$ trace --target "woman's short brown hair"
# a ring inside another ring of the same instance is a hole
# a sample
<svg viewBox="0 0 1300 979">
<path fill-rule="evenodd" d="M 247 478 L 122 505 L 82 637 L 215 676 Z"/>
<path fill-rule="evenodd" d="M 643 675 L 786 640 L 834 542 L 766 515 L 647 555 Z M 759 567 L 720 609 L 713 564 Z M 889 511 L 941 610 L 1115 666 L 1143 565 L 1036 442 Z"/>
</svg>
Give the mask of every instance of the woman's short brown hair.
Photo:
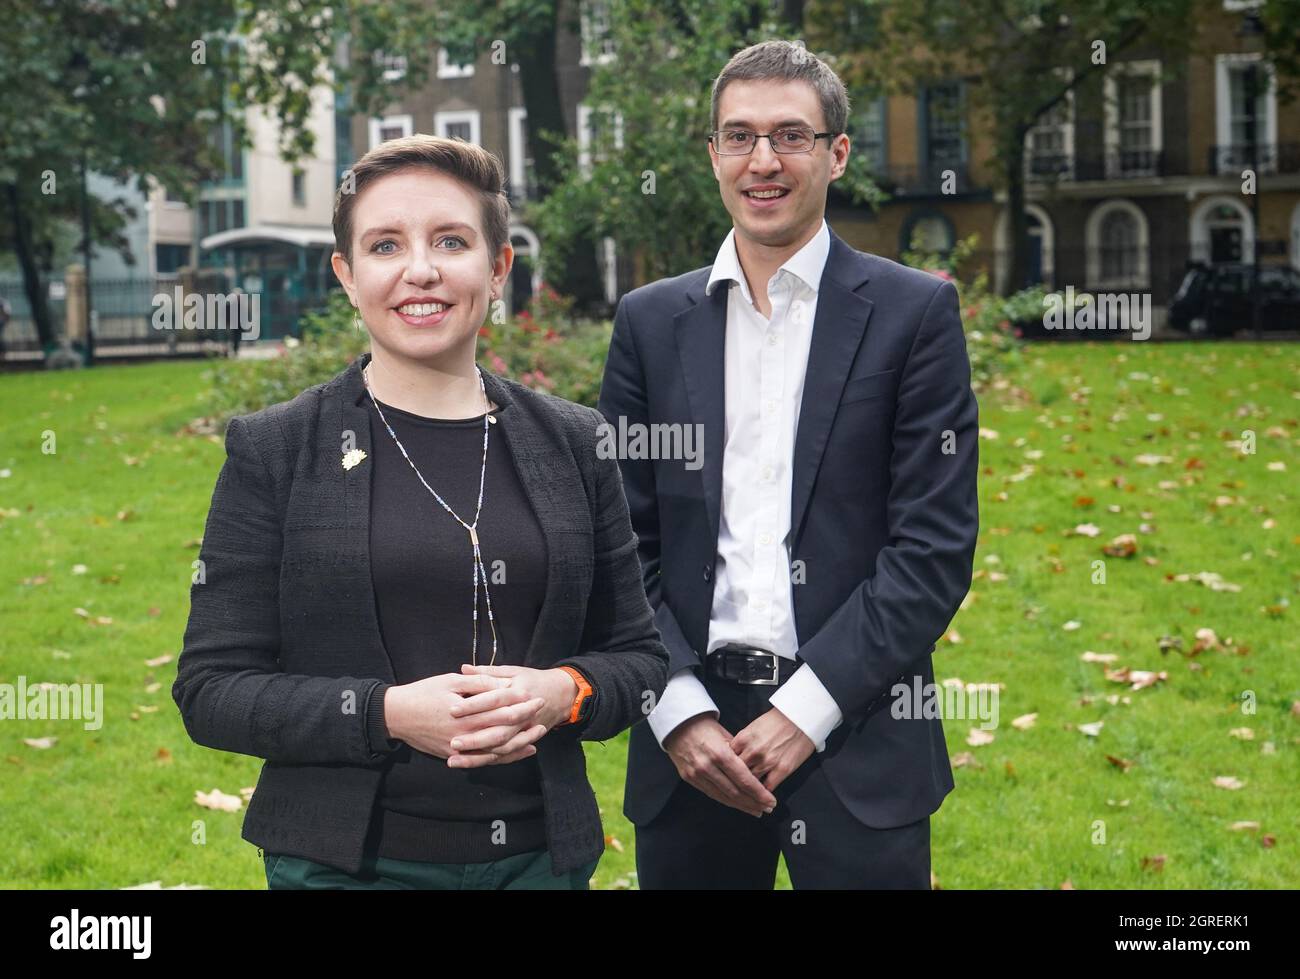
<svg viewBox="0 0 1300 979">
<path fill-rule="evenodd" d="M 482 227 L 493 261 L 509 237 L 510 205 L 504 190 L 505 180 L 504 167 L 497 156 L 478 145 L 461 140 L 422 134 L 416 134 L 383 142 L 369 151 L 346 172 L 336 194 L 333 216 L 335 248 L 351 266 L 352 259 L 353 215 L 356 199 L 366 187 L 381 177 L 405 170 L 424 168 L 444 173 L 461 181 L 477 193 L 481 204 Z"/>
</svg>

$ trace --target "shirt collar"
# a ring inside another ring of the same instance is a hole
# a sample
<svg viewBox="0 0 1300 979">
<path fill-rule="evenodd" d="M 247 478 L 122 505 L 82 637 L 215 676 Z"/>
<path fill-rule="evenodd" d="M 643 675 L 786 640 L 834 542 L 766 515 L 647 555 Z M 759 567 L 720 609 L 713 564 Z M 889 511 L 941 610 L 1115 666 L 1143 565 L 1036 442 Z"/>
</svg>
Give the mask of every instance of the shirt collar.
<svg viewBox="0 0 1300 979">
<path fill-rule="evenodd" d="M 830 247 L 830 236 L 827 224 L 823 217 L 820 230 L 797 252 L 782 264 L 777 274 L 784 270 L 803 282 L 813 293 L 817 294 Z M 735 246 L 735 231 L 734 226 L 724 240 L 715 259 L 705 291 L 709 296 L 718 281 L 731 281 L 738 282 L 746 301 L 752 303 L 752 298 L 747 280 L 742 272 Z"/>
</svg>

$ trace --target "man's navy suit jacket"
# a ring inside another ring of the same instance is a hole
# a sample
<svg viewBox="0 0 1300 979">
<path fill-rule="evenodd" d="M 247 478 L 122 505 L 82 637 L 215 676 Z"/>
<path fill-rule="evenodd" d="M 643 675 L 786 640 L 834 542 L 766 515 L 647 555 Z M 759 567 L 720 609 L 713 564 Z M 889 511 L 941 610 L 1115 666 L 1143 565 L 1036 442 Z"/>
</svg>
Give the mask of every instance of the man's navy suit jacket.
<svg viewBox="0 0 1300 979">
<path fill-rule="evenodd" d="M 949 281 L 852 248 L 833 233 L 818 298 L 793 456 L 790 554 L 798 656 L 811 667 L 845 716 L 816 758 L 845 807 L 870 828 L 891 828 L 919 820 L 937 810 L 954 785 L 941 721 L 890 695 L 895 683 L 923 686 L 934 682 L 931 654 L 969 588 L 977 534 L 978 416 L 956 289 Z M 619 302 L 598 408 L 611 425 L 703 425 L 703 467 L 690 469 L 683 459 L 619 458 L 647 593 L 674 672 L 690 666 L 703 678 L 718 540 L 724 446 L 724 346 L 728 289 L 724 283 L 705 295 L 711 266 L 635 289 Z M 624 812 L 638 826 L 656 817 L 681 779 L 644 720 L 631 729 Z"/>
</svg>

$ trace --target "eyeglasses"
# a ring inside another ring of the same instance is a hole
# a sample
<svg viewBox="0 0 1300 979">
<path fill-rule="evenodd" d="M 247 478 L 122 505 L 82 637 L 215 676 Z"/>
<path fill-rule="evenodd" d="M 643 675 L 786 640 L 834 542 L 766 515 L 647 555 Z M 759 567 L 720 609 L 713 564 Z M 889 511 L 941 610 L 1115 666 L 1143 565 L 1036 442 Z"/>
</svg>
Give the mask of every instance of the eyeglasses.
<svg viewBox="0 0 1300 979">
<path fill-rule="evenodd" d="M 811 152 L 818 138 L 838 135 L 831 132 L 816 132 L 806 127 L 784 128 L 764 135 L 744 130 L 720 130 L 710 136 L 709 140 L 720 155 L 749 155 L 757 144 L 759 138 L 767 138 L 775 153 L 784 154 Z"/>
</svg>

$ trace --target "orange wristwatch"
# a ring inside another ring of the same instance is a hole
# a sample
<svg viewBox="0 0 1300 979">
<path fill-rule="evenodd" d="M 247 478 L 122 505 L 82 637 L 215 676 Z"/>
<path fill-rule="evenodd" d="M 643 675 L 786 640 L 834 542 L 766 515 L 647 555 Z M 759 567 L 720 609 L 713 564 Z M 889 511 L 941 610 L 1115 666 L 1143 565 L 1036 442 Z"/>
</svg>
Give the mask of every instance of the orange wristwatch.
<svg viewBox="0 0 1300 979">
<path fill-rule="evenodd" d="M 578 723 L 587 719 L 591 711 L 595 695 L 592 686 L 578 670 L 569 666 L 564 666 L 560 668 L 571 675 L 579 688 L 569 715 L 559 726 Z"/>
</svg>

